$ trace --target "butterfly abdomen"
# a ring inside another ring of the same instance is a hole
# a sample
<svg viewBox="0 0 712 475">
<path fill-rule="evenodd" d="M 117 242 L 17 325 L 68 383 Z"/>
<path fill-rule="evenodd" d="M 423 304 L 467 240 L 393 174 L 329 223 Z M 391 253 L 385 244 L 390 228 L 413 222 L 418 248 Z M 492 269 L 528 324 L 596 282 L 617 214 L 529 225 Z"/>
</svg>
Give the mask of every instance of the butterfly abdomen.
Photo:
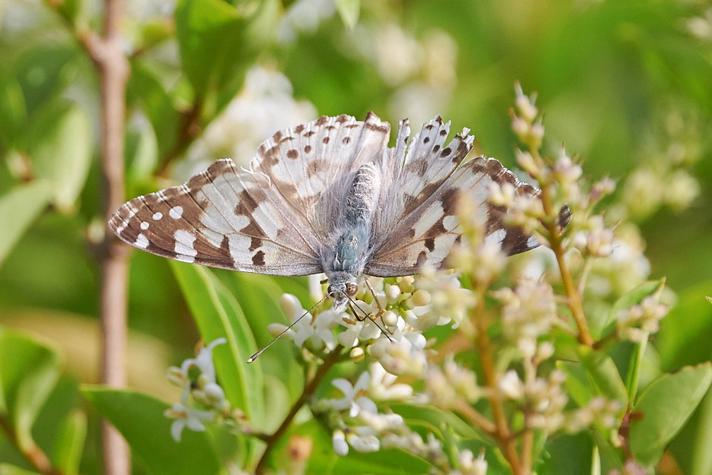
<svg viewBox="0 0 712 475">
<path fill-rule="evenodd" d="M 362 272 L 369 248 L 373 216 L 377 207 L 381 183 L 379 171 L 373 164 L 369 163 L 362 166 L 356 171 L 344 197 L 341 215 L 335 230 L 336 238 L 333 253 L 333 259 L 325 263 L 325 271 L 340 271 L 347 272 L 355 276 Z"/>
</svg>

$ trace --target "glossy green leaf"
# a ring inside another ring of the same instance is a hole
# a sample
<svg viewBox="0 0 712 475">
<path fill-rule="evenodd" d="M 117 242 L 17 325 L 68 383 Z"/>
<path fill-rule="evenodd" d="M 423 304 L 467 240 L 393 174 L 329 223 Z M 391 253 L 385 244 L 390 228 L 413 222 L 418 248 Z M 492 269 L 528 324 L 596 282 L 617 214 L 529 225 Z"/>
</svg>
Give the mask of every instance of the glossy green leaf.
<svg viewBox="0 0 712 475">
<path fill-rule="evenodd" d="M 220 281 L 206 268 L 185 263 L 171 262 L 172 268 L 204 341 L 207 343 L 222 337 L 226 338 L 228 344 L 215 347 L 214 356 L 218 375 L 227 397 L 234 406 L 242 409 L 255 425 L 259 427 L 263 412 L 263 376 L 261 362 L 247 363 L 247 360 L 257 349 L 251 330 L 241 307 Z"/>
<path fill-rule="evenodd" d="M 0 196 L 0 223 L 3 223 L 3 228 L 0 234 L 0 265 L 29 226 L 45 208 L 48 204 L 51 196 L 51 186 L 46 182 L 41 180 L 32 183 L 20 185 Z"/>
<path fill-rule="evenodd" d="M 55 442 L 53 459 L 57 468 L 61 470 L 63 474 L 70 475 L 74 475 L 79 474 L 80 464 L 86 438 L 87 428 L 87 419 L 85 414 L 77 410 L 69 414 L 62 425 Z"/>
<path fill-rule="evenodd" d="M 192 475 L 197 474 L 216 474 L 221 470 L 215 450 L 212 446 L 207 432 L 196 432 L 186 429 L 182 433 L 180 442 L 176 442 L 171 436 L 170 430 L 172 421 L 163 415 L 168 405 L 149 396 L 135 392 L 110 389 L 97 386 L 86 386 L 81 390 L 87 400 L 120 431 L 130 446 L 133 454 L 149 473 L 158 474 Z"/>
<path fill-rule="evenodd" d="M 64 101 L 51 105 L 42 111 L 24 138 L 24 148 L 30 157 L 35 175 L 46 180 L 52 185 L 52 200 L 56 206 L 62 210 L 71 210 L 86 180 L 91 161 L 92 149 L 92 127 L 86 114 L 78 105 Z"/>
<path fill-rule="evenodd" d="M 245 314 L 259 348 L 270 342 L 275 337 L 267 330 L 270 323 L 289 323 L 279 304 L 282 292 L 280 288 L 271 277 L 257 274 L 237 273 L 229 273 L 227 281 Z M 265 372 L 269 373 L 280 379 L 285 385 L 294 400 L 303 387 L 303 371 L 295 359 L 295 347 L 288 338 L 276 344 L 260 357 L 261 362 Z"/>
<path fill-rule="evenodd" d="M 336 0 L 336 4 L 337 10 L 342 20 L 347 27 L 351 29 L 357 24 L 360 11 L 360 0 Z"/>
<path fill-rule="evenodd" d="M 582 346 L 579 350 L 582 363 L 592 380 L 598 393 L 610 399 L 614 399 L 626 405 L 628 400 L 626 387 L 613 360 L 603 352 L 590 349 Z"/>
<path fill-rule="evenodd" d="M 674 374 L 666 374 L 651 383 L 641 396 L 634 408 L 635 413 L 640 414 L 640 418 L 632 422 L 630 432 L 630 441 L 631 449 L 638 460 L 646 464 L 654 464 L 662 454 L 664 448 L 680 429 L 705 395 L 712 382 L 712 364 L 708 363 L 694 367 L 687 367 Z"/>
<path fill-rule="evenodd" d="M 32 427 L 42 407 L 59 377 L 59 357 L 55 351 L 20 333 L 0 328 L 0 387 L 3 405 L 1 412 L 9 419 L 15 433 L 18 444 L 23 450 L 32 450 L 36 445 L 32 436 Z"/>
</svg>

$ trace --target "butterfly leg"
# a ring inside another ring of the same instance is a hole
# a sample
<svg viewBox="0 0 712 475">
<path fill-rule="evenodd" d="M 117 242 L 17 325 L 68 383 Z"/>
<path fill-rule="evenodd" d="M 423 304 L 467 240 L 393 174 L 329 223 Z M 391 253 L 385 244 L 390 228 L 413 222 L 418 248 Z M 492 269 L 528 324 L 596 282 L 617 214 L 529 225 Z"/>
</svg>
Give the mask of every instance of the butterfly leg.
<svg viewBox="0 0 712 475">
<path fill-rule="evenodd" d="M 392 335 L 392 332 L 387 330 L 387 325 L 383 319 L 384 313 L 385 315 L 385 310 L 378 299 L 375 292 L 373 288 L 368 280 L 368 277 L 363 277 L 367 287 L 371 293 L 374 300 L 379 310 L 376 316 L 370 317 L 372 321 L 377 318 L 380 319 L 381 323 L 386 330 L 383 332 L 387 335 Z"/>
<path fill-rule="evenodd" d="M 379 324 L 377 320 L 360 307 L 356 303 L 351 297 L 348 297 L 349 301 L 350 301 L 349 306 L 354 316 L 357 320 L 361 322 L 367 319 L 369 320 L 380 329 L 382 333 L 386 336 L 389 341 L 393 341 L 389 333 L 383 325 Z M 356 307 L 361 311 L 363 315 L 359 316 L 356 311 Z"/>
</svg>

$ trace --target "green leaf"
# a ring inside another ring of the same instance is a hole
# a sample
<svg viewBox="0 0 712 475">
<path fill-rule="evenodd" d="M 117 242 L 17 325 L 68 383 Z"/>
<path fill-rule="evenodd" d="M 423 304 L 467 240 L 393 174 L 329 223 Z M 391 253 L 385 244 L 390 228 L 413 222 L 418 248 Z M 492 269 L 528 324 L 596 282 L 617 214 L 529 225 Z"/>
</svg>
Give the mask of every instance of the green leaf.
<svg viewBox="0 0 712 475">
<path fill-rule="evenodd" d="M 0 197 L 0 223 L 3 223 L 3 229 L 0 233 L 0 265 L 2 263 L 21 236 L 48 204 L 51 194 L 51 186 L 46 182 L 41 180 L 28 184 L 20 185 Z"/>
<path fill-rule="evenodd" d="M 708 363 L 694 367 L 686 367 L 676 373 L 663 375 L 650 384 L 646 390 L 642 393 L 638 402 L 634 407 L 634 412 L 640 414 L 641 418 L 632 422 L 630 432 L 630 441 L 631 449 L 637 459 L 646 464 L 654 464 L 662 454 L 665 447 L 680 429 L 705 395 L 712 381 L 712 364 Z"/>
<path fill-rule="evenodd" d="M 244 45 L 240 40 L 245 26 L 236 9 L 227 3 L 219 0 L 180 0 L 175 12 L 176 29 L 182 64 L 185 72 L 197 93 L 202 94 L 210 87 L 219 87 L 238 58 Z"/>
<path fill-rule="evenodd" d="M 455 433 L 461 437 L 471 439 L 477 439 L 481 438 L 481 433 L 454 414 L 443 410 L 433 406 L 402 403 L 396 403 L 388 405 L 392 410 L 403 417 L 410 424 L 418 424 L 430 426 L 431 429 L 442 434 L 447 428 L 454 430 Z"/>
<path fill-rule="evenodd" d="M 582 364 L 566 361 L 556 361 L 556 367 L 566 374 L 565 385 L 568 393 L 577 405 L 581 407 L 586 405 L 594 396 L 591 380 L 588 373 Z"/>
<path fill-rule="evenodd" d="M 253 335 L 241 307 L 234 298 L 210 271 L 202 267 L 184 263 L 170 262 L 173 270 L 203 339 L 207 343 L 222 337 L 226 338 L 227 344 L 216 347 L 214 351 L 217 372 L 227 397 L 234 407 L 241 408 L 254 424 L 259 428 L 263 413 L 263 374 L 260 361 L 246 363 L 249 356 L 257 350 Z"/>
<path fill-rule="evenodd" d="M 613 305 L 610 310 L 606 319 L 602 322 L 600 327 L 591 330 L 596 338 L 601 338 L 606 336 L 615 330 L 615 325 L 620 313 L 640 303 L 647 297 L 659 292 L 665 284 L 665 278 L 660 280 L 648 281 L 641 284 L 622 295 Z"/>
<path fill-rule="evenodd" d="M 332 470 L 332 474 L 345 475 L 361 475 L 366 473 L 371 475 L 422 474 L 427 474 L 432 473 L 433 467 L 431 463 L 424 459 L 399 449 L 383 449 L 376 452 L 370 453 L 360 453 L 352 450 L 347 456 L 337 458 Z"/>
<path fill-rule="evenodd" d="M 66 211 L 71 209 L 86 180 L 91 160 L 92 144 L 92 129 L 88 118 L 80 106 L 62 100 L 44 109 L 23 138 L 24 148 L 30 156 L 36 176 L 48 180 L 52 186 L 53 202 L 61 210 Z"/>
<path fill-rule="evenodd" d="M 54 350 L 40 344 L 29 337 L 19 333 L 0 328 L 0 389 L 2 396 L 3 407 L 1 412 L 7 416 L 11 423 L 17 439 L 19 447 L 25 451 L 34 449 L 35 445 L 32 435 L 32 428 L 39 412 L 57 381 L 59 377 L 59 357 Z"/>
<path fill-rule="evenodd" d="M 165 156 L 175 144 L 178 134 L 179 121 L 180 117 L 178 112 L 175 108 L 172 99 L 161 83 L 158 77 L 145 65 L 140 61 L 135 61 L 132 65 L 132 71 L 128 85 L 128 94 L 132 102 L 136 102 L 141 105 L 152 125 L 158 144 L 159 156 Z"/>
<path fill-rule="evenodd" d="M 709 343 L 709 336 L 712 332 L 712 307 L 705 299 L 712 288 L 712 281 L 708 280 L 695 285 L 678 294 L 678 301 L 667 316 L 662 320 L 660 332 L 656 336 L 656 344 L 660 357 L 661 368 L 666 372 L 674 371 L 683 366 L 701 363 L 712 359 L 712 347 Z"/>
<path fill-rule="evenodd" d="M 74 411 L 68 415 L 64 422 L 56 439 L 53 458 L 56 466 L 63 474 L 70 475 L 74 475 L 79 473 L 79 468 L 86 438 L 87 426 L 87 422 L 86 415 L 79 411 Z"/>
<path fill-rule="evenodd" d="M 709 450 L 710 441 L 712 441 L 712 391 L 708 390 L 707 394 L 700 406 L 700 412 L 698 418 L 699 424 L 696 430 L 693 447 L 687 452 L 692 454 L 690 475 L 706 475 L 712 473 L 712 451 Z"/>
<path fill-rule="evenodd" d="M 149 473 L 162 474 L 215 474 L 221 470 L 215 450 L 212 446 L 207 432 L 196 432 L 186 429 L 182 433 L 180 443 L 171 438 L 170 430 L 172 421 L 163 415 L 168 405 L 147 395 L 130 391 L 115 390 L 96 386 L 84 386 L 82 392 L 87 400 L 120 431 L 130 446 L 133 454 L 145 467 Z"/>
<path fill-rule="evenodd" d="M 622 380 L 617 368 L 615 364 L 611 358 L 603 352 L 592 350 L 586 347 L 579 347 L 579 353 L 584 367 L 593 381 L 598 393 L 610 399 L 614 399 L 621 402 L 625 406 L 628 400 L 626 387 Z"/>
<path fill-rule="evenodd" d="M 262 347 L 267 344 L 273 339 L 273 335 L 268 331 L 268 324 L 277 322 L 285 324 L 289 323 L 279 304 L 282 293 L 281 289 L 270 276 L 254 274 L 232 272 L 227 274 L 226 281 L 236 297 L 248 320 L 258 346 Z M 303 385 L 303 371 L 295 359 L 293 342 L 286 339 L 271 348 L 259 358 L 264 371 L 275 376 L 283 382 L 291 395 L 294 399 L 301 392 Z"/>
<path fill-rule="evenodd" d="M 554 475 L 583 474 L 588 472 L 591 466 L 591 456 L 594 445 L 592 440 L 590 434 L 583 432 L 578 434 L 561 434 L 550 438 L 546 443 L 542 462 L 540 467 L 538 467 L 536 472 L 545 475 Z"/>
<path fill-rule="evenodd" d="M 353 29 L 357 23 L 359 15 L 360 9 L 360 0 L 336 0 L 336 4 L 337 10 L 341 18 L 344 23 L 349 29 Z"/>
</svg>

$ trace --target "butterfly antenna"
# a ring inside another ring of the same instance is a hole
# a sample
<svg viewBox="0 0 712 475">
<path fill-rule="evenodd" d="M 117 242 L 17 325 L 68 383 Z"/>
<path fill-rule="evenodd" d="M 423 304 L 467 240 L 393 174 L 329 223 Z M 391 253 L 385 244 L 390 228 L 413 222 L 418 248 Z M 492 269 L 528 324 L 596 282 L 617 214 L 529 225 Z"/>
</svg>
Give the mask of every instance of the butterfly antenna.
<svg viewBox="0 0 712 475">
<path fill-rule="evenodd" d="M 390 336 L 388 331 L 374 319 L 370 318 L 370 315 L 363 310 L 358 305 L 350 296 L 346 295 L 349 301 L 351 302 L 350 305 L 352 312 L 356 313 L 356 310 L 353 308 L 354 306 L 364 314 L 364 318 L 367 319 L 377 326 L 390 342 L 393 342 L 393 340 Z"/>
<path fill-rule="evenodd" d="M 327 298 L 324 297 L 316 303 L 308 310 L 303 313 L 283 330 L 277 335 L 267 344 L 255 353 L 250 356 L 247 360 L 248 363 L 252 363 L 262 354 L 272 346 L 284 335 L 303 319 L 305 316 L 311 312 Z"/>
</svg>

